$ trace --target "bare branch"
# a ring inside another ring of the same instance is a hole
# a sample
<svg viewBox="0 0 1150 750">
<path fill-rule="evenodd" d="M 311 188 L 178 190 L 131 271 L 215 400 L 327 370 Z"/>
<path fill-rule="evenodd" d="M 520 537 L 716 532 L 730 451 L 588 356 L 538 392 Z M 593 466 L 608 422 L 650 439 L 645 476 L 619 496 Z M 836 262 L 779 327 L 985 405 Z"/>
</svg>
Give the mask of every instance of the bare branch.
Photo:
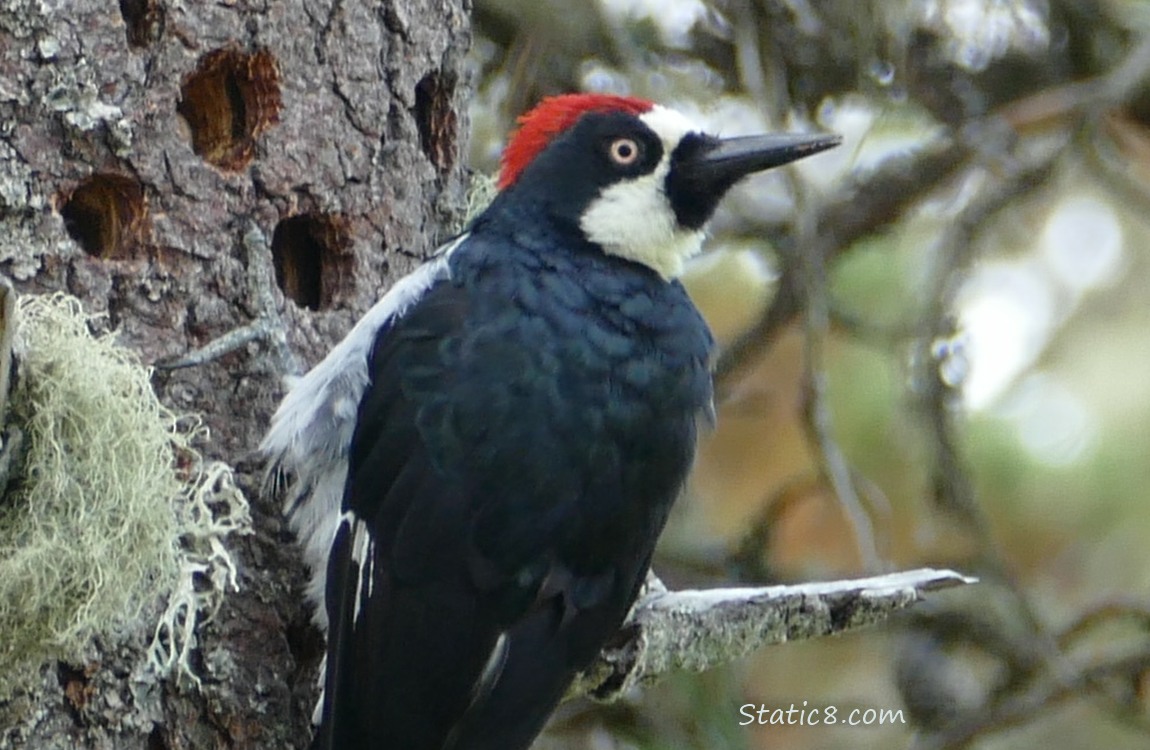
<svg viewBox="0 0 1150 750">
<path fill-rule="evenodd" d="M 839 633 L 875 624 L 921 600 L 926 592 L 972 583 L 976 580 L 949 570 L 921 569 L 862 579 L 755 588 L 723 588 L 711 590 L 653 591 L 640 599 L 620 634 L 621 641 L 607 646 L 593 666 L 578 678 L 569 695 L 586 694 L 605 702 L 616 699 L 635 686 L 648 684 L 675 670 L 700 672 L 740 658 L 763 646 Z"/>
<path fill-rule="evenodd" d="M 1116 601 L 1106 603 L 1087 611 L 1058 635 L 1059 645 L 1065 649 L 1081 638 L 1092 633 L 1098 628 L 1124 621 L 1129 622 L 1145 630 L 1150 630 L 1150 606 L 1142 602 L 1132 601 Z"/>
<path fill-rule="evenodd" d="M 1015 129 L 1039 128 L 1053 121 L 1063 121 L 1069 117 L 1082 114 L 1093 115 L 1123 103 L 1140 92 L 1150 77 L 1150 36 L 1138 41 L 1118 64 L 1106 74 L 1090 80 L 1074 82 L 1043 89 L 1003 106 L 997 114 Z"/>
<path fill-rule="evenodd" d="M 771 575 L 764 553 L 769 544 L 771 533 L 790 510 L 813 495 L 816 490 L 822 487 L 820 476 L 812 472 L 793 477 L 767 495 L 758 505 L 759 510 L 748 525 L 748 530 L 728 557 L 728 564 L 736 579 L 751 582 L 769 580 Z"/>
<path fill-rule="evenodd" d="M 1034 720 L 1043 712 L 1066 700 L 1079 698 L 1084 694 L 1104 690 L 1105 684 L 1112 680 L 1129 681 L 1140 678 L 1150 672 L 1150 653 L 1144 652 L 1124 656 L 1102 663 L 1085 667 L 1073 674 L 1059 679 L 1043 680 L 1028 691 L 1008 697 L 993 707 L 971 712 L 938 733 L 920 735 L 912 746 L 913 750 L 962 750 L 980 737 Z"/>
<path fill-rule="evenodd" d="M 885 569 L 875 539 L 874 524 L 856 489 L 853 471 L 845 454 L 834 436 L 833 419 L 827 398 L 828 378 L 825 365 L 825 341 L 830 329 L 830 306 L 826 259 L 822 254 L 827 248 L 808 240 L 817 234 L 812 215 L 804 211 L 796 223 L 796 235 L 803 244 L 813 244 L 814 253 L 800 254 L 795 259 L 802 275 L 804 295 L 806 301 L 804 363 L 804 421 L 808 439 L 818 456 L 822 475 L 832 488 L 836 497 L 852 526 L 863 569 L 867 572 L 878 572 Z M 796 193 L 803 194 L 801 185 L 795 184 Z M 804 194 L 802 204 L 808 203 Z"/>
<path fill-rule="evenodd" d="M 989 529 L 976 500 L 958 449 L 956 432 L 954 403 L 957 385 L 945 373 L 956 333 L 951 311 L 955 297 L 976 255 L 978 232 L 1003 209 L 1043 186 L 1054 169 L 1061 151 L 1055 148 L 1047 148 L 1002 166 L 1010 168 L 1011 173 L 988 188 L 962 212 L 943 234 L 924 297 L 932 303 L 924 313 L 922 329 L 919 334 L 919 353 L 915 380 L 919 406 L 931 429 L 933 500 L 938 507 L 960 518 L 977 541 L 988 559 L 996 557 Z"/>
</svg>

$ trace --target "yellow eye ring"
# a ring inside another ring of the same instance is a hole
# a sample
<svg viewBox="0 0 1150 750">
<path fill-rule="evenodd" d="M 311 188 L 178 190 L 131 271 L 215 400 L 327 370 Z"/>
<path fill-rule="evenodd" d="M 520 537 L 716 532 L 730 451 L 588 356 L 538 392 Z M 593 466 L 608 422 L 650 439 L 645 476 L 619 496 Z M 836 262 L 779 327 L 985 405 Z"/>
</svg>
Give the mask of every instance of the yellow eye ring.
<svg viewBox="0 0 1150 750">
<path fill-rule="evenodd" d="M 628 166 L 634 164 L 638 159 L 640 155 L 640 148 L 638 143 L 634 139 L 624 137 L 613 140 L 609 147 L 608 151 L 610 159 L 616 164 L 622 166 Z"/>
</svg>

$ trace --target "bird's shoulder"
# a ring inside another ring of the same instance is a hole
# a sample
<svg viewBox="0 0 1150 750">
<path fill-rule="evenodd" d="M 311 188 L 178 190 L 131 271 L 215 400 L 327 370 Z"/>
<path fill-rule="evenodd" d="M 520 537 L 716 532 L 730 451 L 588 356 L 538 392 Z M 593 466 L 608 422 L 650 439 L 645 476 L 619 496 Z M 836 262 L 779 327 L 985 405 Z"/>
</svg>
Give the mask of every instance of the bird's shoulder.
<svg viewBox="0 0 1150 750">
<path fill-rule="evenodd" d="M 432 285 L 377 341 L 370 362 L 373 388 L 401 388 L 403 396 L 434 409 L 451 405 L 459 417 L 475 411 L 471 419 L 485 434 L 459 436 L 465 440 L 482 440 L 495 423 L 523 418 L 525 409 L 539 408 L 556 418 L 551 425 L 562 430 L 565 417 L 582 433 L 586 417 L 597 410 L 624 419 L 632 406 L 659 406 L 672 411 L 707 410 L 711 396 L 709 370 L 714 341 L 707 326 L 679 281 L 666 281 L 647 268 L 556 237 L 523 236 L 475 232 L 457 245 L 446 260 L 449 273 Z"/>
</svg>

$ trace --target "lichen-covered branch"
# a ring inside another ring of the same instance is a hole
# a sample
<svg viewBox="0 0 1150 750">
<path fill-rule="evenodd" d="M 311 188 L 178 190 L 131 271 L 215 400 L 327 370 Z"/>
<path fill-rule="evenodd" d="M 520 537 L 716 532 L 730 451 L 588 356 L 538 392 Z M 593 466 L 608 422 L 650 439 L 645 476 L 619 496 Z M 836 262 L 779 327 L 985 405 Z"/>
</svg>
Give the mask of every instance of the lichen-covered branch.
<svg viewBox="0 0 1150 750">
<path fill-rule="evenodd" d="M 618 698 L 635 686 L 649 684 L 670 672 L 680 670 L 700 672 L 737 659 L 763 646 L 839 633 L 884 621 L 887 617 L 920 601 L 926 592 L 976 582 L 972 579 L 950 570 L 921 569 L 861 579 L 752 588 L 723 588 L 711 590 L 653 591 L 640 599 L 616 641 L 603 650 L 596 662 L 576 682 L 570 694 L 585 694 L 605 702 Z"/>
</svg>

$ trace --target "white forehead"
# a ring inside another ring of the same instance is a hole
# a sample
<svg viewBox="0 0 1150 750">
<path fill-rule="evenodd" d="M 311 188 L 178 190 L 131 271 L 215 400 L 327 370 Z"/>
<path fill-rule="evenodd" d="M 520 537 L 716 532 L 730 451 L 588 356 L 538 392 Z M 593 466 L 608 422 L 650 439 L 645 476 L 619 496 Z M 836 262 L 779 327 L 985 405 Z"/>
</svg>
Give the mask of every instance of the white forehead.
<svg viewBox="0 0 1150 750">
<path fill-rule="evenodd" d="M 669 155 L 688 132 L 702 132 L 702 127 L 697 123 L 679 111 L 657 104 L 638 118 L 659 137 L 663 144 L 665 152 Z"/>
</svg>

